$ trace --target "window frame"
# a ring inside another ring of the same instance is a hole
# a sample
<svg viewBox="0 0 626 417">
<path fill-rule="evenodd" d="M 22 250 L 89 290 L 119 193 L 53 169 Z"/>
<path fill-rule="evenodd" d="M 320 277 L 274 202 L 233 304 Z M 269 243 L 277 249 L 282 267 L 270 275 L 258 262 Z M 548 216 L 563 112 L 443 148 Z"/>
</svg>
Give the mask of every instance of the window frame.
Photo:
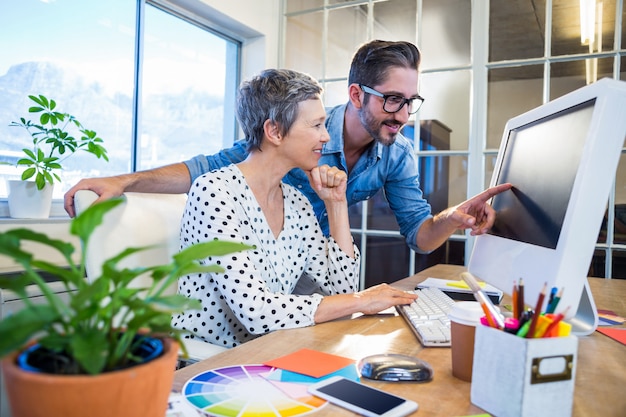
<svg viewBox="0 0 626 417">
<path fill-rule="evenodd" d="M 242 57 L 244 53 L 244 43 L 247 38 L 260 36 L 261 34 L 239 24 L 232 19 L 215 19 L 215 13 L 210 7 L 197 3 L 193 3 L 183 0 L 136 0 L 136 15 L 134 55 L 134 84 L 132 94 L 132 118 L 130 156 L 130 173 L 136 172 L 139 165 L 138 160 L 140 154 L 138 150 L 141 132 L 137 121 L 141 119 L 141 86 L 142 70 L 143 26 L 146 5 L 150 5 L 163 12 L 171 15 L 226 40 L 236 49 L 233 62 L 227 62 L 228 68 L 226 72 L 230 85 L 238 85 L 242 74 Z M 236 140 L 239 133 L 239 128 L 236 120 L 234 103 L 236 91 L 226 89 L 224 116 L 224 134 L 222 147 L 230 145 Z M 53 199 L 49 220 L 37 218 L 37 222 L 55 222 L 68 217 L 63 206 L 63 199 Z M 0 200 L 0 220 L 18 223 L 24 223 L 24 219 L 11 219 L 9 215 L 8 202 L 6 196 Z"/>
<path fill-rule="evenodd" d="M 543 84 L 543 103 L 549 101 L 550 84 L 549 67 L 551 63 L 569 60 L 580 56 L 550 56 L 553 0 L 545 0 L 545 38 L 549 40 L 545 56 L 535 59 L 489 62 L 489 35 L 490 1 L 471 1 L 471 55 L 469 64 L 436 68 L 422 69 L 421 75 L 460 71 L 471 71 L 471 91 L 469 141 L 467 149 L 454 151 L 443 150 L 427 151 L 415 149 L 416 157 L 438 156 L 447 157 L 458 156 L 467 157 L 467 199 L 485 190 L 486 176 L 486 160 L 497 154 L 497 150 L 488 148 L 486 141 L 487 134 L 488 78 L 489 69 L 511 65 L 540 63 L 545 66 Z M 366 9 L 366 35 L 368 40 L 374 39 L 375 4 L 388 0 L 354 0 L 347 3 L 324 1 L 322 5 L 308 7 L 308 3 L 301 2 L 299 7 L 289 7 L 289 0 L 281 0 L 283 4 L 283 31 L 281 35 L 281 64 L 285 64 L 287 28 L 289 24 L 289 18 L 298 17 L 321 12 L 322 18 L 320 34 L 322 76 L 320 80 L 325 87 L 334 83 L 346 82 L 347 77 L 333 78 L 326 77 L 325 65 L 328 59 L 329 30 L 328 13 L 336 8 L 361 6 Z M 367 251 L 366 244 L 368 237 L 384 236 L 389 237 L 400 236 L 399 232 L 392 230 L 381 230 L 369 228 L 366 222 L 371 203 L 367 200 L 362 202 L 361 227 L 352 227 L 351 231 L 355 241 L 361 244 L 361 285 L 363 289 L 366 278 Z M 615 61 L 614 79 L 619 79 L 620 73 L 619 62 L 626 54 L 618 36 L 623 30 L 621 18 L 626 0 L 616 0 L 615 21 L 615 43 L 608 52 L 588 54 L 592 57 L 613 57 Z M 612 242 L 612 227 L 608 227 L 608 243 L 596 243 L 596 250 L 605 254 L 605 277 L 610 278 L 612 274 L 613 253 L 625 252 L 626 245 Z M 467 233 L 451 235 L 447 243 L 463 243 L 465 247 L 464 261 L 467 266 L 474 243 L 474 238 Z M 415 0 L 417 8 L 416 24 L 417 30 L 415 39 L 406 39 L 420 46 L 422 38 L 433 34 L 422 33 L 423 8 L 426 0 Z M 614 214 L 615 187 L 612 187 L 609 200 L 608 224 L 613 224 Z M 411 256 L 407 266 L 407 276 L 417 273 L 414 254 L 411 250 Z M 309 41 L 315 37 L 311 33 L 307 33 Z M 419 111 L 416 123 L 421 119 Z M 626 156 L 626 147 L 621 153 Z"/>
</svg>

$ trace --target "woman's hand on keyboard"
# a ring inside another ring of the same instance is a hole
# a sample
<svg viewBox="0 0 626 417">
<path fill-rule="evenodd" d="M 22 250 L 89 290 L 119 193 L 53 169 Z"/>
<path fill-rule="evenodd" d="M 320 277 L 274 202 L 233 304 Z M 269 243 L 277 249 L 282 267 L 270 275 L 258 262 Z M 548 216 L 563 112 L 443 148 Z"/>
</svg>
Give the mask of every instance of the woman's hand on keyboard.
<svg viewBox="0 0 626 417">
<path fill-rule="evenodd" d="M 407 292 L 394 288 L 387 284 L 380 284 L 362 291 L 354 293 L 325 296 L 320 303 L 315 313 L 314 319 L 315 323 L 320 323 L 357 313 L 362 313 L 368 315 L 375 314 L 379 312 L 395 306 L 410 304 L 418 297 L 414 292 Z"/>
<path fill-rule="evenodd" d="M 375 314 L 390 307 L 412 303 L 418 296 L 413 292 L 407 292 L 393 287 L 387 284 L 378 284 L 380 285 L 373 286 L 362 291 L 355 293 L 354 296 L 360 299 L 362 306 L 360 310 L 363 314 Z"/>
</svg>

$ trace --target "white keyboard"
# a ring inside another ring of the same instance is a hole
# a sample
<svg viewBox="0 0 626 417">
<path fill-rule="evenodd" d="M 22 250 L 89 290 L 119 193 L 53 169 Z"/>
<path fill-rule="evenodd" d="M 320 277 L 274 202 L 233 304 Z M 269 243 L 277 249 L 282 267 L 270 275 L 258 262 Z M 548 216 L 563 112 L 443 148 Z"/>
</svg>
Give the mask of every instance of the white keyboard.
<svg viewBox="0 0 626 417">
<path fill-rule="evenodd" d="M 450 322 L 448 315 L 455 301 L 438 288 L 426 288 L 418 289 L 414 291 L 419 297 L 409 305 L 396 306 L 401 315 L 415 334 L 422 345 L 426 347 L 450 347 Z"/>
</svg>

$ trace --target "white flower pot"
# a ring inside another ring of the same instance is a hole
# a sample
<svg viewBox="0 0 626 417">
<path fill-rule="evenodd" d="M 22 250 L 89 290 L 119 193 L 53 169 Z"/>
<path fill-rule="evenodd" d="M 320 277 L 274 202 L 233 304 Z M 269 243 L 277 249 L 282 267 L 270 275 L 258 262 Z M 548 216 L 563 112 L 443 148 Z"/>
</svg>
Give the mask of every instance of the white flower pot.
<svg viewBox="0 0 626 417">
<path fill-rule="evenodd" d="M 13 180 L 7 180 L 8 201 L 10 217 L 14 218 L 29 219 L 35 219 L 48 218 L 50 214 L 53 191 L 53 185 L 47 184 L 42 190 L 38 190 L 35 182 L 31 181 Z"/>
</svg>

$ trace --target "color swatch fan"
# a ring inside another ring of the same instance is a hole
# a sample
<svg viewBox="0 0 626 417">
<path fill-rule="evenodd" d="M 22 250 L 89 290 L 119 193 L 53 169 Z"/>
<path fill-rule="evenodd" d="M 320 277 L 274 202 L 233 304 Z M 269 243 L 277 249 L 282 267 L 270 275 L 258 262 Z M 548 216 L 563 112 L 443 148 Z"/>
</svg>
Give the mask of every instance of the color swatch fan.
<svg viewBox="0 0 626 417">
<path fill-rule="evenodd" d="M 273 381 L 267 378 L 276 368 L 264 365 L 239 365 L 214 369 L 201 373 L 190 379 L 185 385 L 182 393 L 186 400 L 206 416 L 231 417 L 235 416 L 242 417 L 262 416 L 272 417 L 299 416 L 315 411 L 327 403 L 323 400 L 307 393 L 307 385 Z"/>
</svg>

